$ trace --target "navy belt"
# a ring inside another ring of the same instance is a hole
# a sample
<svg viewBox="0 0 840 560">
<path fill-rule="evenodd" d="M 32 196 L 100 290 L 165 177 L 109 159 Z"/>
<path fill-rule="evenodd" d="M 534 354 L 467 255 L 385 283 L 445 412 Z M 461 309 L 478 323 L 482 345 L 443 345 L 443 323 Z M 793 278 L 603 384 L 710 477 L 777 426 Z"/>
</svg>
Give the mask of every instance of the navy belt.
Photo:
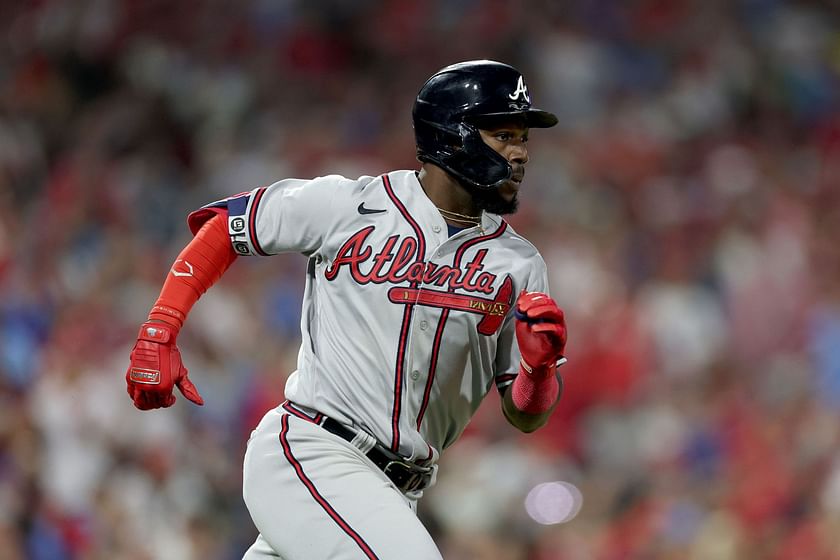
<svg viewBox="0 0 840 560">
<path fill-rule="evenodd" d="M 403 492 L 421 490 L 430 484 L 434 468 L 414 464 L 403 457 L 393 452 L 377 442 L 365 455 Z M 323 428 L 333 434 L 351 443 L 356 436 L 356 432 L 350 428 L 331 418 L 326 417 L 319 423 Z"/>
</svg>

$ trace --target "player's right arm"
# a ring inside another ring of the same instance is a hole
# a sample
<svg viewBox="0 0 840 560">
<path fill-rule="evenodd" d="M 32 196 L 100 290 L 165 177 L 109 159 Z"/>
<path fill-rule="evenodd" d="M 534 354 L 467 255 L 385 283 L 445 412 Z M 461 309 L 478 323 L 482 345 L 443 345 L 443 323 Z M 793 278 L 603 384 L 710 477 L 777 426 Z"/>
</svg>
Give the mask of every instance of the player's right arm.
<svg viewBox="0 0 840 560">
<path fill-rule="evenodd" d="M 321 249 L 329 225 L 336 221 L 323 219 L 335 205 L 347 206 L 357 190 L 372 182 L 373 177 L 355 182 L 338 176 L 327 176 L 309 180 L 287 179 L 212 203 L 190 214 L 188 224 L 195 237 L 183 250 L 173 264 L 157 301 L 139 332 L 126 375 L 127 389 L 136 407 L 144 410 L 170 406 L 176 401 L 172 389 L 177 386 L 186 398 L 197 404 L 204 403 L 188 376 L 176 344 L 176 338 L 190 310 L 202 294 L 219 280 L 238 255 L 268 255 L 292 251 L 310 255 Z"/>
<path fill-rule="evenodd" d="M 158 298 L 150 312 L 147 321 L 141 325 L 137 340 L 130 354 L 130 363 L 126 373 L 127 391 L 137 409 L 146 410 L 170 406 L 175 402 L 174 387 L 178 388 L 186 398 L 200 406 L 204 401 L 188 377 L 188 372 L 182 361 L 176 341 L 179 332 L 190 310 L 202 294 L 219 280 L 236 258 L 228 233 L 227 209 L 214 208 L 203 216 L 203 224 L 195 223 L 195 236 L 181 252 L 171 267 Z"/>
</svg>

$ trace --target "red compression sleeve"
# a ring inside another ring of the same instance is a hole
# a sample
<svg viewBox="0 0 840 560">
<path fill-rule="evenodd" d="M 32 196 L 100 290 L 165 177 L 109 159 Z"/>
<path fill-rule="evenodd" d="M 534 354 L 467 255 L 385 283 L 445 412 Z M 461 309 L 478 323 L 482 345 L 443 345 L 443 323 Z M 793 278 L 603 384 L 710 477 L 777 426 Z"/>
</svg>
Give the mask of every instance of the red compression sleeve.
<svg viewBox="0 0 840 560">
<path fill-rule="evenodd" d="M 232 247 L 227 230 L 227 212 L 219 212 L 203 224 L 192 240 L 181 252 L 173 264 L 165 281 L 159 296 L 149 315 L 149 319 L 161 320 L 180 330 L 187 315 L 200 296 L 216 283 L 237 257 Z"/>
<path fill-rule="evenodd" d="M 556 375 L 556 367 L 550 367 L 547 375 L 536 376 L 526 370 L 524 365 L 520 365 L 520 372 L 514 380 L 511 389 L 512 402 L 517 409 L 528 414 L 541 414 L 549 411 L 556 401 L 560 390 L 560 385 Z"/>
</svg>

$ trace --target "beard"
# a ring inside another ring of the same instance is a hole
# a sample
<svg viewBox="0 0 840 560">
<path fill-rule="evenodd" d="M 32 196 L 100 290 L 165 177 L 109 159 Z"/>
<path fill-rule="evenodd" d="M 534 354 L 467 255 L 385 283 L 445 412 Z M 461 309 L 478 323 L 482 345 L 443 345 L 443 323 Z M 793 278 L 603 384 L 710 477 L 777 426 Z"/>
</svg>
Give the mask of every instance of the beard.
<svg viewBox="0 0 840 560">
<path fill-rule="evenodd" d="M 514 214 L 518 208 L 518 193 L 513 196 L 509 201 L 501 196 L 499 189 L 473 189 L 472 194 L 474 204 L 477 210 L 499 215 L 507 215 Z"/>
</svg>

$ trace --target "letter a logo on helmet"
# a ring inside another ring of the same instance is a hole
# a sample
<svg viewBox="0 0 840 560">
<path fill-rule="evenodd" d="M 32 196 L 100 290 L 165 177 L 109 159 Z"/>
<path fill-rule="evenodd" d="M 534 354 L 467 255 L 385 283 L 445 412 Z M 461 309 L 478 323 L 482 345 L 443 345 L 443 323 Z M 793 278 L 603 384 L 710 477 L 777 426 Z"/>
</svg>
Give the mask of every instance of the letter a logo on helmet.
<svg viewBox="0 0 840 560">
<path fill-rule="evenodd" d="M 524 82 L 523 76 L 520 75 L 517 82 L 515 91 L 511 94 L 507 96 L 514 101 L 518 100 L 520 95 L 522 95 L 525 102 L 530 103 L 530 99 L 527 87 Z"/>
</svg>

